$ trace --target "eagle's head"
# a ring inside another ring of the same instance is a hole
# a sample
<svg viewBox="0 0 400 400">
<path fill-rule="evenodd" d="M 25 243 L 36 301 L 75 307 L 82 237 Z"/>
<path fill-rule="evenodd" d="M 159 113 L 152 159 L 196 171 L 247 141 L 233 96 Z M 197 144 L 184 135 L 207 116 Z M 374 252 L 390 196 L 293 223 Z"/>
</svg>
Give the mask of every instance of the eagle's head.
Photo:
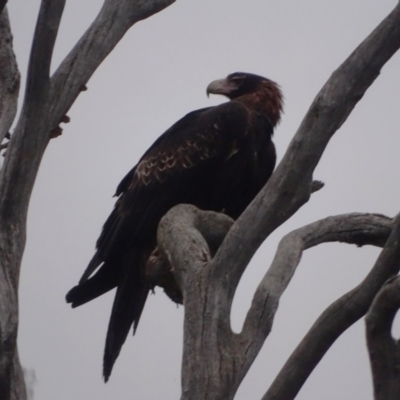
<svg viewBox="0 0 400 400">
<path fill-rule="evenodd" d="M 278 84 L 267 78 L 254 74 L 242 72 L 235 72 L 223 79 L 219 79 L 212 82 L 207 86 L 207 95 L 212 94 L 220 94 L 225 96 L 232 100 L 237 100 L 250 105 L 256 109 L 263 111 L 274 126 L 279 122 L 281 113 L 283 109 L 283 96 Z"/>
</svg>

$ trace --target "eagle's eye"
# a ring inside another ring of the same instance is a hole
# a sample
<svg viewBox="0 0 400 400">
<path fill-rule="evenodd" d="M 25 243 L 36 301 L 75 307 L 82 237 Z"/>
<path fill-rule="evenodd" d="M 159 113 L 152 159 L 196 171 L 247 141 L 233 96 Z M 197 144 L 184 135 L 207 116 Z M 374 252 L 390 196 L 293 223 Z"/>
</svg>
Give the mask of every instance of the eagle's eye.
<svg viewBox="0 0 400 400">
<path fill-rule="evenodd" d="M 241 83 L 244 79 L 244 76 L 242 75 L 234 75 L 236 76 L 232 76 L 231 79 L 232 80 L 237 83 Z"/>
</svg>

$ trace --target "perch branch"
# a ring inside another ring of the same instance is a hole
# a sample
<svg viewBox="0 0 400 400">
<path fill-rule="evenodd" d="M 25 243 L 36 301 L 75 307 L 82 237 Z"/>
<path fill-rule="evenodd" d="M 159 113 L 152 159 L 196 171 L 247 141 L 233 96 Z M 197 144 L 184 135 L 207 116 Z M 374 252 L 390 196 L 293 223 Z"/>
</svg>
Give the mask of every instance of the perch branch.
<svg viewBox="0 0 400 400">
<path fill-rule="evenodd" d="M 178 261 L 181 256 L 181 252 L 185 250 L 182 245 L 194 232 L 198 232 L 204 238 L 208 248 L 200 251 L 208 253 L 208 257 L 213 257 L 234 222 L 228 215 L 207 211 L 202 211 L 191 205 L 180 205 L 171 210 L 164 218 L 159 232 L 160 240 L 163 244 L 161 248 L 157 246 L 149 258 L 146 268 L 146 280 L 153 289 L 156 285 L 162 287 L 167 295 L 175 302 L 181 304 L 183 303 L 182 292 L 175 278 L 173 265 L 169 262 L 165 252 L 165 248 L 171 248 L 173 244 L 169 235 L 165 234 L 165 230 L 172 226 L 174 235 L 177 235 L 176 242 L 178 245 L 177 249 L 168 250 L 168 254 L 176 254 Z M 204 242 L 197 242 L 200 244 L 204 245 Z M 192 237 L 191 241 L 195 242 Z M 183 239 L 180 237 L 184 235 Z"/>
<path fill-rule="evenodd" d="M 399 272 L 400 266 L 398 261 L 400 256 L 400 213 L 396 218 L 391 232 L 382 251 L 370 272 L 360 284 L 330 305 L 320 316 L 287 361 L 281 370 L 262 400 L 289 400 L 294 399 L 308 377 L 336 339 L 347 329 L 358 320 L 364 316 L 376 295 L 385 281 Z M 374 237 L 374 245 L 382 245 L 382 241 Z"/>
<path fill-rule="evenodd" d="M 174 207 L 164 216 L 160 222 L 158 230 L 158 242 L 160 251 L 168 264 L 168 269 L 173 272 L 183 293 L 183 298 L 186 299 L 185 292 L 188 289 L 184 283 L 193 279 L 192 275 L 196 275 L 196 271 L 191 271 L 192 267 L 188 267 L 201 261 L 202 265 L 209 262 L 234 222 L 231 218 L 224 214 L 210 211 L 203 211 L 192 205 L 183 204 Z"/>
<path fill-rule="evenodd" d="M 230 328 L 229 319 L 230 306 L 223 295 L 226 281 L 214 282 L 210 278 L 210 263 L 211 255 L 202 236 L 205 233 L 219 231 L 217 243 L 223 238 L 232 222 L 230 219 L 224 226 L 217 222 L 223 229 L 215 229 L 212 218 L 227 218 L 226 215 L 201 211 L 192 206 L 182 205 L 174 208 L 165 216 L 160 224 L 158 238 L 160 248 L 167 259 L 168 271 L 174 269 L 174 275 L 185 294 L 185 348 L 186 359 L 183 374 L 183 385 L 189 399 L 198 389 L 197 385 L 204 384 L 204 378 L 213 388 L 220 387 L 215 391 L 224 395 L 218 398 L 231 399 L 244 376 L 254 360 L 271 328 L 280 297 L 289 283 L 304 250 L 322 243 L 339 241 L 361 246 L 366 244 L 383 246 L 390 234 L 393 224 L 391 219 L 381 215 L 367 214 L 349 214 L 326 218 L 289 233 L 281 241 L 271 267 L 258 287 L 241 334 L 233 334 Z M 229 385 L 223 386 L 223 379 L 223 377 L 230 376 Z M 212 217 L 206 220 L 205 215 Z"/>
<path fill-rule="evenodd" d="M 396 277 L 386 282 L 375 298 L 366 316 L 367 341 L 372 370 L 374 389 L 374 396 L 375 400 L 396 400 L 400 398 L 400 342 L 392 337 L 391 332 L 394 318 L 400 307 L 400 278 Z"/>
<path fill-rule="evenodd" d="M 207 242 L 217 245 L 223 238 L 233 222 L 228 216 L 219 213 L 202 211 L 191 205 L 180 205 L 173 208 L 164 216 L 159 225 L 158 234 L 158 243 L 161 250 L 173 269 L 174 275 L 183 293 L 183 300 L 185 307 L 185 315 L 184 330 L 185 342 L 183 354 L 182 385 L 182 399 L 192 399 L 201 398 L 207 392 L 211 399 L 217 393 L 221 394 L 221 398 L 228 400 L 232 398 L 231 394 L 236 391 L 235 386 L 226 385 L 222 378 L 232 374 L 231 354 L 222 349 L 229 350 L 229 344 L 233 339 L 233 334 L 230 328 L 229 314 L 223 314 L 227 306 L 218 304 L 218 295 L 222 290 L 223 282 L 215 283 L 210 280 L 210 269 L 211 251 L 203 235 L 207 238 Z"/>
</svg>

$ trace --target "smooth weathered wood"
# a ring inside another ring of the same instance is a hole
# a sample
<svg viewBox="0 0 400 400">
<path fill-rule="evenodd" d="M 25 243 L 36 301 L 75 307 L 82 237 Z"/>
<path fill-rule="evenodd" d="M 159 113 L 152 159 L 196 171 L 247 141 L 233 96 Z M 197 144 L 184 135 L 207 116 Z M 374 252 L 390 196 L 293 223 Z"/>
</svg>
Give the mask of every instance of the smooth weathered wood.
<svg viewBox="0 0 400 400">
<path fill-rule="evenodd" d="M 374 233 L 366 226 L 366 235 L 372 234 L 373 244 L 379 246 L 385 246 L 373 267 L 364 280 L 356 287 L 331 304 L 320 316 L 287 361 L 281 370 L 262 400 L 287 400 L 294 399 L 310 374 L 338 337 L 353 324 L 365 315 L 375 296 L 387 279 L 398 273 L 400 269 L 398 261 L 400 254 L 400 248 L 397 244 L 399 236 L 400 216 L 397 216 L 394 226 L 386 219 L 382 219 L 382 225 Z M 367 244 L 363 233 L 359 232 L 361 236 L 355 231 L 356 244 Z M 386 218 L 381 216 L 374 216 L 378 218 Z"/>
<path fill-rule="evenodd" d="M 208 213 L 187 205 L 180 205 L 172 209 L 161 221 L 158 234 L 158 242 L 161 250 L 172 267 L 176 278 L 183 293 L 185 309 L 184 340 L 184 351 L 182 369 L 182 400 L 191 399 L 233 399 L 237 389 L 254 360 L 271 328 L 280 298 L 290 281 L 299 262 L 303 251 L 318 244 L 336 241 L 359 245 L 369 245 L 383 246 L 390 234 L 393 224 L 391 219 L 380 215 L 368 214 L 349 214 L 326 218 L 292 232 L 282 239 L 272 264 L 258 288 L 240 334 L 233 333 L 230 327 L 230 304 L 226 302 L 227 279 L 217 282 L 211 280 L 214 265 L 211 261 L 211 254 L 202 233 L 211 231 L 205 228 L 211 221 L 206 216 L 215 218 L 216 213 Z M 299 369 L 304 364 L 298 363 Z M 222 214 L 220 218 L 227 217 Z"/>
<path fill-rule="evenodd" d="M 4 165 L 0 174 L 0 280 L 1 292 L 5 295 L 0 297 L 0 351 L 1 355 L 0 376 L 2 399 L 26 399 L 26 390 L 18 387 L 23 384 L 22 373 L 16 356 L 17 348 L 16 344 L 18 327 L 18 291 L 19 271 L 26 238 L 26 217 L 29 200 L 41 157 L 48 142 L 40 132 L 46 119 L 42 117 L 41 110 L 48 87 L 48 77 L 46 79 L 59 22 L 62 14 L 64 0 L 48 1 L 42 2 L 33 43 L 27 81 L 25 101 L 21 117 L 10 140 Z"/>
<path fill-rule="evenodd" d="M 211 231 L 211 225 L 218 224 L 217 218 L 224 224 L 224 219 L 230 218 L 222 214 L 202 211 L 193 206 L 187 205 L 180 205 L 171 209 L 161 220 L 158 231 L 158 243 L 161 250 L 174 270 L 175 277 L 183 294 L 183 301 L 185 308 L 184 337 L 184 345 L 182 367 L 182 399 L 221 399 L 230 400 L 235 392 L 234 387 L 223 381 L 223 375 L 229 370 L 236 367 L 232 364 L 231 354 L 225 352 L 234 338 L 230 325 L 229 314 L 224 313 L 227 305 L 218 304 L 218 295 L 223 289 L 223 282 L 219 282 L 217 290 L 215 283 L 210 280 L 211 273 L 210 266 L 211 254 L 203 233 Z"/>
</svg>

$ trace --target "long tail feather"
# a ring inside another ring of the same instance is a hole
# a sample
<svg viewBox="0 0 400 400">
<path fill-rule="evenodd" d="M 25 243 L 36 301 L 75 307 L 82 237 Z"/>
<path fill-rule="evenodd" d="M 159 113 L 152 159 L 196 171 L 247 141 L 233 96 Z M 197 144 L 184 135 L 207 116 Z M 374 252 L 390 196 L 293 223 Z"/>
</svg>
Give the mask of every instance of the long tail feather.
<svg viewBox="0 0 400 400">
<path fill-rule="evenodd" d="M 86 303 L 98 297 L 116 287 L 119 282 L 119 275 L 113 272 L 112 265 L 104 264 L 100 269 L 93 277 L 74 287 L 67 293 L 66 298 L 67 303 L 72 303 L 72 307 L 74 308 Z"/>
<path fill-rule="evenodd" d="M 136 257 L 128 257 L 129 265 L 125 278 L 118 287 L 113 306 L 106 339 L 103 363 L 103 374 L 105 382 L 107 382 L 111 374 L 113 366 L 126 339 L 132 325 L 133 324 L 135 331 L 139 322 L 149 291 L 148 285 L 144 281 L 140 272 L 143 266 L 143 260 L 147 260 L 148 252 L 144 258 L 143 253 L 143 249 L 139 253 L 139 259 Z"/>
</svg>

